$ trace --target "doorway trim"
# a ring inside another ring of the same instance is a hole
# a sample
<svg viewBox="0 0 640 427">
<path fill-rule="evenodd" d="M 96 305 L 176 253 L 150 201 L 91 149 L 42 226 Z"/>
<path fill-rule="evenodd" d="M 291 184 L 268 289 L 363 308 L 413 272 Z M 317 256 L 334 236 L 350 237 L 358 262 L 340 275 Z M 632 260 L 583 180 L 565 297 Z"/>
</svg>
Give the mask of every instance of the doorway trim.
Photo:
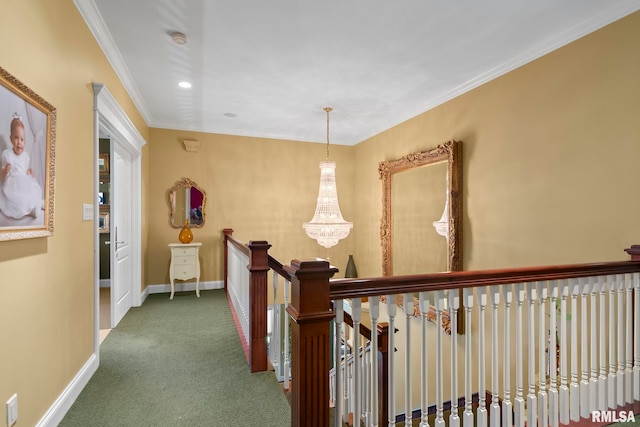
<svg viewBox="0 0 640 427">
<path fill-rule="evenodd" d="M 132 280 L 131 284 L 132 306 L 140 306 L 142 302 L 141 280 L 142 272 L 142 167 L 141 159 L 142 147 L 147 143 L 103 83 L 92 83 L 94 95 L 94 236 L 94 352 L 99 357 L 99 260 L 99 242 L 98 223 L 99 203 L 98 199 L 99 185 L 98 155 L 100 134 L 107 134 L 111 140 L 111 144 L 117 143 L 123 147 L 132 154 L 132 175 L 131 190 L 133 198 L 132 207 L 132 235 L 131 239 L 132 251 Z"/>
</svg>

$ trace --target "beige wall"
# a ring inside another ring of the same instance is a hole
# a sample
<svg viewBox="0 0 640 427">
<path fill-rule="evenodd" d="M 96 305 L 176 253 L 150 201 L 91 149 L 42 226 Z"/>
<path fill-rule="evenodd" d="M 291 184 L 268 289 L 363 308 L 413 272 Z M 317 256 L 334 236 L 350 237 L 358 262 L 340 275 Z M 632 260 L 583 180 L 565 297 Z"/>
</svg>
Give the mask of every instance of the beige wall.
<svg viewBox="0 0 640 427">
<path fill-rule="evenodd" d="M 478 269 L 628 259 L 623 249 L 640 241 L 638 174 L 640 159 L 640 43 L 640 12 L 624 19 L 357 145 L 355 155 L 355 191 L 358 196 L 358 208 L 354 222 L 356 245 L 355 255 L 361 275 L 374 276 L 381 274 L 381 254 L 378 234 L 381 212 L 381 184 L 377 175 L 378 161 L 395 159 L 411 152 L 429 149 L 450 139 L 462 140 L 463 162 L 463 263 L 465 269 Z"/>
<path fill-rule="evenodd" d="M 265 240 L 274 246 L 270 253 L 283 263 L 289 263 L 293 258 L 326 257 L 341 270 L 337 276 L 343 277 L 348 257 L 355 245 L 351 235 L 332 248 L 326 249 L 307 237 L 301 223 L 311 220 L 315 209 L 320 177 L 319 163 L 326 159 L 326 144 L 318 144 L 170 130 L 151 128 L 150 132 L 149 157 L 149 229 L 148 284 L 169 284 L 168 267 L 170 259 L 168 244 L 178 242 L 179 229 L 170 227 L 167 192 L 179 179 L 188 178 L 194 181 L 206 192 L 205 227 L 192 229 L 194 240 L 204 243 L 201 250 L 202 280 L 207 281 L 223 280 L 222 230 L 229 227 L 235 230 L 234 236 L 245 242 L 252 240 Z M 353 147 L 330 145 L 330 159 L 336 162 L 336 178 L 341 210 L 346 221 L 355 217 Z M 200 142 L 199 152 L 187 152 L 181 142 L 185 139 L 194 139 Z"/>
<path fill-rule="evenodd" d="M 143 284 L 167 284 L 168 243 L 177 241 L 177 230 L 168 226 L 167 189 L 182 176 L 195 180 L 208 194 L 207 224 L 194 234 L 203 244 L 204 280 L 221 280 L 221 229 L 232 227 L 240 239 L 265 239 L 274 245 L 273 255 L 285 262 L 295 257 L 326 256 L 343 271 L 349 253 L 354 253 L 360 276 L 380 275 L 380 187 L 376 164 L 453 139 L 463 141 L 464 171 L 464 264 L 467 269 L 524 265 L 626 259 L 622 249 L 640 241 L 637 219 L 640 203 L 635 176 L 640 158 L 640 79 L 636 78 L 640 63 L 640 12 L 486 85 L 352 147 L 331 146 L 331 158 L 337 162 L 338 189 L 344 218 L 355 223 L 351 236 L 328 251 L 306 237 L 300 225 L 312 217 L 318 186 L 318 163 L 325 158 L 324 145 L 153 129 L 149 131 L 71 1 L 10 1 L 10 10 L 0 16 L 0 56 L 3 67 L 57 108 L 55 237 L 0 243 L 0 337 L 4 346 L 0 358 L 0 403 L 17 391 L 20 402 L 20 426 L 35 425 L 87 360 L 93 349 L 93 223 L 81 221 L 81 205 L 93 200 L 93 106 L 92 81 L 104 82 L 149 143 L 143 150 Z M 201 140 L 200 153 L 187 153 L 179 142 L 184 138 Z"/>
<path fill-rule="evenodd" d="M 92 354 L 94 325 L 93 240 L 94 230 L 92 221 L 82 221 L 82 204 L 93 202 L 93 95 L 90 83 L 94 81 L 104 82 L 146 139 L 147 129 L 71 0 L 58 1 L 30 0 L 5 2 L 5 9 L 0 16 L 0 65 L 51 104 L 57 109 L 55 176 L 55 228 L 54 237 L 0 242 L 0 337 L 2 350 L 0 354 L 0 413 L 4 419 L 4 404 L 14 392 L 19 396 L 19 426 L 33 426 L 38 422 Z M 0 118 L 0 127 L 8 123 L 8 118 Z"/>
</svg>

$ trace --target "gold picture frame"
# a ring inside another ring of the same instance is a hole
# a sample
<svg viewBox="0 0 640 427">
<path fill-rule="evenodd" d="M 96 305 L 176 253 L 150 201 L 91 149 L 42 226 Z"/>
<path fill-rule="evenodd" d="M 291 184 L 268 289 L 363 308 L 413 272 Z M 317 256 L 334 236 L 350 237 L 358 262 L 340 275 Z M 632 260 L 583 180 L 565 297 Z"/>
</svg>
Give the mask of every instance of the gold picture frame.
<svg viewBox="0 0 640 427">
<path fill-rule="evenodd" d="M 110 228 L 109 211 L 105 210 L 101 210 L 99 214 L 98 223 L 98 227 L 100 235 L 101 234 L 105 234 L 110 232 Z"/>
<path fill-rule="evenodd" d="M 99 153 L 98 166 L 99 171 L 99 175 L 109 175 L 110 171 L 110 161 L 109 154 L 107 153 Z"/>
<path fill-rule="evenodd" d="M 56 109 L 50 104 L 3 68 L 0 66 L 0 241 L 52 236 L 54 232 L 54 204 Z"/>
</svg>

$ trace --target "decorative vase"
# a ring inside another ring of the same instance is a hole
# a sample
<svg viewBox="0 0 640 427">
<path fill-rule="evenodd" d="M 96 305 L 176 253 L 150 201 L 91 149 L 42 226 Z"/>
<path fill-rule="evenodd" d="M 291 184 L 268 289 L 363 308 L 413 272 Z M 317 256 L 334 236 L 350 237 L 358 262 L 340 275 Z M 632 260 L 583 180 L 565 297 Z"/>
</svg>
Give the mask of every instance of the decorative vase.
<svg viewBox="0 0 640 427">
<path fill-rule="evenodd" d="M 345 278 L 357 278 L 357 270 L 353 259 L 353 255 L 349 255 L 348 261 L 345 272 Z"/>
<path fill-rule="evenodd" d="M 188 224 L 188 220 L 185 220 L 185 223 L 181 230 L 179 234 L 179 241 L 184 244 L 189 243 L 193 240 L 193 235 L 191 231 L 190 227 Z"/>
</svg>

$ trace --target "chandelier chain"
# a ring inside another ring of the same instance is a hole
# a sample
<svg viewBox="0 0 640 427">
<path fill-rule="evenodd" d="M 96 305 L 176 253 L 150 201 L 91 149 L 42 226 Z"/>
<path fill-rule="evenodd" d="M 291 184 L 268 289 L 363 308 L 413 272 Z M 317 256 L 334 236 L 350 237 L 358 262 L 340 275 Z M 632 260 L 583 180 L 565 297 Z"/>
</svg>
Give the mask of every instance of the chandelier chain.
<svg viewBox="0 0 640 427">
<path fill-rule="evenodd" d="M 330 107 L 325 107 L 324 110 L 326 111 L 327 119 L 327 127 L 326 125 L 327 131 L 327 145 L 326 149 L 327 153 L 327 161 L 329 158 L 329 113 L 334 109 Z"/>
</svg>

